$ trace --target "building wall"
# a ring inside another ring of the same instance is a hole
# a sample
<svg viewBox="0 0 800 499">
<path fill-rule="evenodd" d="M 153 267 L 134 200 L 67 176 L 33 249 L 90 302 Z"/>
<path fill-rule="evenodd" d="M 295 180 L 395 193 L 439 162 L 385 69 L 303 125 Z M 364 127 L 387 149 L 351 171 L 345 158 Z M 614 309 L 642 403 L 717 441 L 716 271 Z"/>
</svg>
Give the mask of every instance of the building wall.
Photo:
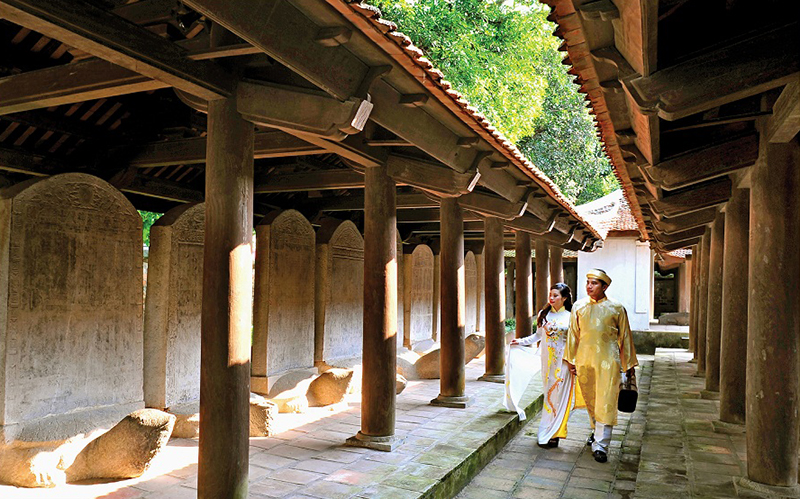
<svg viewBox="0 0 800 499">
<path fill-rule="evenodd" d="M 577 299 L 587 297 L 585 286 L 585 275 L 591 268 L 600 268 L 606 271 L 613 281 L 607 292 L 608 296 L 621 302 L 626 307 L 632 330 L 648 330 L 651 313 L 651 284 L 653 277 L 651 269 L 651 254 L 649 243 L 640 243 L 634 238 L 618 238 L 612 237 L 605 240 L 604 247 L 590 253 L 578 252 Z"/>
</svg>

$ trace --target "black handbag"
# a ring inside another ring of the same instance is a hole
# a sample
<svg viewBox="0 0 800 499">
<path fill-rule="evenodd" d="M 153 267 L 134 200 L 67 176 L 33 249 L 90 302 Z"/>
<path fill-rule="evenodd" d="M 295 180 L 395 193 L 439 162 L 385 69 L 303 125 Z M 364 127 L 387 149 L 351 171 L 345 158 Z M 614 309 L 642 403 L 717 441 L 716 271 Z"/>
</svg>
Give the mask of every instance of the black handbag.
<svg viewBox="0 0 800 499">
<path fill-rule="evenodd" d="M 624 380 L 620 385 L 620 389 L 618 401 L 618 408 L 619 412 L 632 413 L 635 411 L 638 398 L 638 389 L 636 381 L 635 371 L 631 376 Z"/>
</svg>

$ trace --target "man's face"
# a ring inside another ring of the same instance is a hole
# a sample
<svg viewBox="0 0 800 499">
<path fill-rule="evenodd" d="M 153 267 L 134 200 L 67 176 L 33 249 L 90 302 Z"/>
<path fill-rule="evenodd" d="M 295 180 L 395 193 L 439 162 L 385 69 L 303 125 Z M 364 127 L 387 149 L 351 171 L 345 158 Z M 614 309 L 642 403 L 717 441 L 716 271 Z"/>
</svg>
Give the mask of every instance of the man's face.
<svg viewBox="0 0 800 499">
<path fill-rule="evenodd" d="M 589 278 L 586 283 L 586 287 L 587 295 L 591 298 L 595 300 L 601 299 L 604 295 L 607 285 L 602 281 L 593 278 Z"/>
</svg>

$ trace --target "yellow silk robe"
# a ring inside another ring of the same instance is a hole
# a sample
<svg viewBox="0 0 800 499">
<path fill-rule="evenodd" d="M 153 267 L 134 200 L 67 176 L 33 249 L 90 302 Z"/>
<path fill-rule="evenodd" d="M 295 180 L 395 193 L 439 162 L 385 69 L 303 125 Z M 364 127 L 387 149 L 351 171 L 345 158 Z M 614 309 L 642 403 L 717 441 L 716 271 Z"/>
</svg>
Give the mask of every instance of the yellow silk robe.
<svg viewBox="0 0 800 499">
<path fill-rule="evenodd" d="M 638 365 L 632 336 L 626 310 L 620 302 L 606 298 L 596 301 L 590 298 L 584 298 L 574 304 L 571 316 L 565 351 L 564 359 L 576 366 L 578 383 L 592 422 L 597 421 L 605 425 L 617 425 L 617 407 L 621 377 L 621 372 Z"/>
</svg>

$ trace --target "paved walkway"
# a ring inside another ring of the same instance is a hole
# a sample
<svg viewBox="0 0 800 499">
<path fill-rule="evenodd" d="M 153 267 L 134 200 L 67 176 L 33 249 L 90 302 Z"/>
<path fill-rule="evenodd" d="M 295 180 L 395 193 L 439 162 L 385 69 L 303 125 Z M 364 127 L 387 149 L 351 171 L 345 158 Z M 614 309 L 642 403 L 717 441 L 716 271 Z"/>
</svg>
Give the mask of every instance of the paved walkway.
<svg viewBox="0 0 800 499">
<path fill-rule="evenodd" d="M 637 373 L 639 388 L 639 401 L 636 412 L 631 415 L 621 413 L 613 434 L 607 463 L 597 463 L 592 457 L 590 448 L 584 444 L 591 432 L 587 412 L 583 409 L 574 411 L 570 417 L 568 438 L 561 440 L 558 449 L 543 449 L 538 447 L 536 435 L 540 417 L 533 419 L 492 462 L 462 490 L 458 497 L 464 499 L 483 499 L 504 498 L 527 499 L 572 498 L 578 499 L 610 498 L 630 498 L 634 491 L 645 424 L 644 425 L 653 361 L 651 356 L 640 356 L 641 367 Z"/>
</svg>

